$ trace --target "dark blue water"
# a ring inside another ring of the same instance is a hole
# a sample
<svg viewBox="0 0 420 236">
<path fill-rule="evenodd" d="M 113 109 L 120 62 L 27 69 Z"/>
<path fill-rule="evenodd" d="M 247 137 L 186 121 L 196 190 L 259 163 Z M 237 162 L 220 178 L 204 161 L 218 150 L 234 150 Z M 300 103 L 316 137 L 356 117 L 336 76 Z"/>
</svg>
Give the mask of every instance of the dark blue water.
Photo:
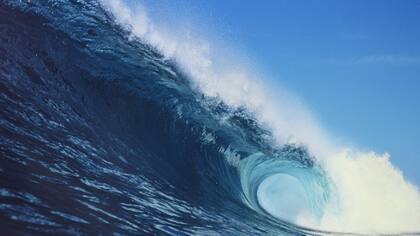
<svg viewBox="0 0 420 236">
<path fill-rule="evenodd" d="M 270 175 L 292 171 L 310 170 L 315 180 L 323 185 L 322 172 L 303 147 L 274 145 L 269 131 L 263 129 L 245 109 L 232 109 L 217 99 L 205 97 L 190 85 L 189 80 L 172 61 L 166 59 L 151 47 L 138 40 L 132 40 L 95 1 L 33 1 L 0 1 L 0 231 L 2 235 L 44 234 L 161 235 L 303 235 L 320 233 L 274 218 L 258 205 L 257 192 L 259 184 Z"/>
</svg>

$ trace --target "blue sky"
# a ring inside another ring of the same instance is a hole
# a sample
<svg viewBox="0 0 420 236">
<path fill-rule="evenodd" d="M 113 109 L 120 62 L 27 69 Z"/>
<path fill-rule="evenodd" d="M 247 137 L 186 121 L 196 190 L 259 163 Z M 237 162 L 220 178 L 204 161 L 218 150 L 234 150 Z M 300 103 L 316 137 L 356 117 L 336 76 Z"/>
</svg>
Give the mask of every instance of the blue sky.
<svg viewBox="0 0 420 236">
<path fill-rule="evenodd" d="M 225 39 L 229 45 L 235 45 L 264 71 L 277 81 L 299 96 L 326 128 L 335 135 L 363 148 L 382 152 L 386 151 L 390 153 L 392 162 L 401 169 L 409 180 L 420 186 L 420 89 L 420 1 L 401 1 L 393 0 L 383 1 L 363 0 L 341 1 L 305 1 L 301 0 L 243 1 L 236 0 L 224 1 L 206 0 L 188 1 L 164 1 L 145 1 L 153 18 L 165 16 L 180 21 L 188 21 Z"/>
</svg>

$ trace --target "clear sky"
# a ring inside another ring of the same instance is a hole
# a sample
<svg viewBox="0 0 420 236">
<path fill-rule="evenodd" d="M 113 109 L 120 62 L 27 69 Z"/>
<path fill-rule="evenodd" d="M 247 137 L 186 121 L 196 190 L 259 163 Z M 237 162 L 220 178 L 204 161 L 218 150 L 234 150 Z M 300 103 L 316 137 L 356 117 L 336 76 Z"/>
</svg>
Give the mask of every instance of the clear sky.
<svg viewBox="0 0 420 236">
<path fill-rule="evenodd" d="M 312 111 L 325 128 L 332 133 L 364 149 L 390 153 L 392 162 L 401 169 L 409 180 L 420 186 L 420 8 L 420 1 L 378 0 L 329 1 L 325 0 L 296 0 L 246 1 L 240 0 L 218 1 L 214 0 L 176 1 L 163 0 L 163 1 L 146 1 L 146 6 L 162 14 L 172 14 L 173 18 L 197 19 L 199 26 L 221 35 L 232 45 L 236 45 L 266 72 L 273 78 L 299 96 Z"/>
</svg>

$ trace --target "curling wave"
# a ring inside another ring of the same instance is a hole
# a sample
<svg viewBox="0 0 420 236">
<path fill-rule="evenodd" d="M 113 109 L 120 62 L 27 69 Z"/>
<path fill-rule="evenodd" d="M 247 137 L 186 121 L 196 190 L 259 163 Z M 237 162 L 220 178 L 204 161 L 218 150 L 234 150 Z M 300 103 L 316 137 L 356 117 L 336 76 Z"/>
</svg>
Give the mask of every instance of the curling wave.
<svg viewBox="0 0 420 236">
<path fill-rule="evenodd" d="M 229 64 L 224 64 L 207 42 L 162 28 L 150 19 L 142 5 L 133 6 L 117 0 L 85 1 L 0 1 L 0 92 L 0 215 L 2 232 L 6 234 L 91 234 L 95 233 L 193 235 L 261 235 L 268 234 L 291 235 L 326 234 L 330 232 L 399 233 L 420 231 L 420 195 L 416 187 L 405 181 L 402 174 L 392 166 L 386 154 L 382 156 L 345 149 L 334 143 L 300 103 L 283 89 L 269 90 L 255 73 L 232 58 Z"/>
</svg>

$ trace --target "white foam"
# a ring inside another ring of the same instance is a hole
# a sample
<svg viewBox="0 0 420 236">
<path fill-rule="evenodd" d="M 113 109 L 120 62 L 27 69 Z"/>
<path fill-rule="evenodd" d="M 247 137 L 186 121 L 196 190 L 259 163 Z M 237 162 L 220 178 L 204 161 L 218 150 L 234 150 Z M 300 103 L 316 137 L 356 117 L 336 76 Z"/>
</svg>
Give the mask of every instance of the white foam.
<svg viewBox="0 0 420 236">
<path fill-rule="evenodd" d="M 339 203 L 339 207 L 331 205 L 325 212 L 320 227 L 324 229 L 352 232 L 384 233 L 409 232 L 419 232 L 420 228 L 420 195 L 418 189 L 404 179 L 402 173 L 390 163 L 388 154 L 379 155 L 372 152 L 364 153 L 345 150 L 329 160 L 326 166 L 329 173 L 334 179 L 336 187 Z"/>
<path fill-rule="evenodd" d="M 144 7 L 139 4 L 129 6 L 120 0 L 102 0 L 103 5 L 113 14 L 119 23 L 131 29 L 133 34 L 158 49 L 163 55 L 176 61 L 179 65 L 191 78 L 197 87 L 207 95 L 219 97 L 230 106 L 246 106 L 265 125 L 270 129 L 280 144 L 291 142 L 304 144 L 312 154 L 316 156 L 328 173 L 337 191 L 336 195 L 338 204 L 332 203 L 325 209 L 324 215 L 318 225 L 313 225 L 312 221 L 307 221 L 303 218 L 299 220 L 300 223 L 327 230 L 345 231 L 371 233 L 378 232 L 385 233 L 407 231 L 420 231 L 420 194 L 417 188 L 404 179 L 402 173 L 392 165 L 387 154 L 383 155 L 378 155 L 371 152 L 367 153 L 346 149 L 335 143 L 334 138 L 327 134 L 311 114 L 298 99 L 277 85 L 273 86 L 266 81 L 262 82 L 260 76 L 246 64 L 237 63 L 243 61 L 212 46 L 209 42 L 198 37 L 192 37 L 193 33 L 178 32 L 175 28 L 167 29 L 157 25 L 148 17 Z"/>
</svg>

